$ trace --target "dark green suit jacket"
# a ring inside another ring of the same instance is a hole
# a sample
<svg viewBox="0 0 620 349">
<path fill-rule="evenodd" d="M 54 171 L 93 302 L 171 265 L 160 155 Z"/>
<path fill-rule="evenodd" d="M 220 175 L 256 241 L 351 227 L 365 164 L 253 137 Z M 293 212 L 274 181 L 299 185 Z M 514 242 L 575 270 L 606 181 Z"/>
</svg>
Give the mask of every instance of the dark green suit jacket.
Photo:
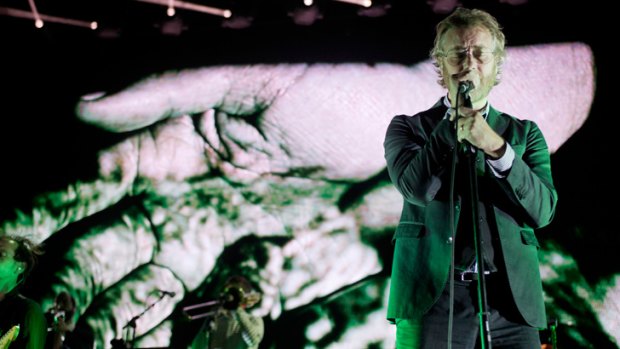
<svg viewBox="0 0 620 349">
<path fill-rule="evenodd" d="M 450 167 L 455 141 L 451 122 L 444 118 L 447 108 L 441 101 L 428 110 L 412 116 L 400 115 L 393 118 L 387 130 L 384 146 L 388 172 L 392 181 L 405 200 L 399 224 L 394 235 L 394 251 L 387 319 L 419 317 L 431 308 L 445 288 L 449 275 L 452 238 L 451 237 L 450 210 L 447 192 L 450 185 Z M 515 150 L 515 160 L 503 179 L 496 177 L 491 171 L 485 161 L 478 161 L 479 175 L 488 184 L 480 196 L 484 197 L 488 223 L 494 237 L 499 237 L 503 260 L 495 263 L 504 263 L 513 298 L 527 324 L 541 329 L 547 326 L 537 252 L 539 245 L 533 230 L 551 223 L 556 208 L 557 196 L 552 180 L 549 151 L 542 133 L 534 122 L 516 118 L 498 111 L 491 107 L 486 121 Z M 455 220 L 458 225 L 459 201 L 455 200 Z"/>
</svg>

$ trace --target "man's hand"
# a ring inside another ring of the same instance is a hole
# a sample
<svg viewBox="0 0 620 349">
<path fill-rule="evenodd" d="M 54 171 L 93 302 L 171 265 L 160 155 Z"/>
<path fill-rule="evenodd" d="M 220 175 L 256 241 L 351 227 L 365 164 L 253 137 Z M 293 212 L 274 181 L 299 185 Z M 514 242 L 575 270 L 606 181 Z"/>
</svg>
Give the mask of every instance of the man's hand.
<svg viewBox="0 0 620 349">
<path fill-rule="evenodd" d="M 488 155 L 496 159 L 502 156 L 505 151 L 505 140 L 492 129 L 484 117 L 481 111 L 472 109 L 465 107 L 459 107 L 459 120 L 457 120 L 457 139 L 460 143 L 466 141 L 473 146 L 484 151 Z M 451 122 L 454 120 L 456 113 L 450 117 Z"/>
</svg>

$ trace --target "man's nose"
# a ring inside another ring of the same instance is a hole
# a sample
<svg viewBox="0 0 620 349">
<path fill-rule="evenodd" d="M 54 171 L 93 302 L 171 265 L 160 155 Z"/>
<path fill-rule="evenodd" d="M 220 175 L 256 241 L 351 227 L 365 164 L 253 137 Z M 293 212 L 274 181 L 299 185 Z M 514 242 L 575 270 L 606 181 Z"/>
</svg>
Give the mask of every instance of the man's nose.
<svg viewBox="0 0 620 349">
<path fill-rule="evenodd" d="M 462 57 L 462 66 L 465 68 L 471 67 L 472 63 L 477 62 L 476 58 L 475 58 L 473 53 L 472 50 L 469 50 L 465 51 Z"/>
</svg>

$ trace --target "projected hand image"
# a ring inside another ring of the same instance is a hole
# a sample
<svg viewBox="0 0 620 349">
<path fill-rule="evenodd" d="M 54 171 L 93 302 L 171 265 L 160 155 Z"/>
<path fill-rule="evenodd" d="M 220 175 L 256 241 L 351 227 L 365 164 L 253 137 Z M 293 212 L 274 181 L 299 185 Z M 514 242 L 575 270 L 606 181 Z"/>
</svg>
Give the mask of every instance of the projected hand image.
<svg viewBox="0 0 620 349">
<path fill-rule="evenodd" d="M 174 291 L 174 297 L 163 298 L 136 322 L 136 336 L 141 345 L 167 346 L 174 327 L 171 315 L 188 294 L 194 294 L 224 267 L 218 263 L 230 247 L 251 237 L 256 238 L 265 258 L 243 255 L 238 264 L 255 274 L 247 276 L 258 285 L 263 298 L 254 312 L 277 320 L 282 314 L 334 294 L 367 277 L 381 273 L 384 263 L 377 248 L 368 243 L 368 234 L 391 235 L 391 228 L 397 224 L 401 206 L 399 194 L 378 179 L 385 167 L 382 140 L 392 115 L 417 112 L 433 104 L 443 93 L 429 61 L 409 67 L 395 64 L 294 64 L 209 67 L 155 75 L 113 94 L 85 95 L 75 109 L 79 119 L 126 138 L 98 154 L 99 178 L 71 183 L 63 191 L 40 193 L 29 212 L 21 212 L 16 220 L 1 222 L 5 231 L 31 235 L 41 242 L 79 222 L 80 235 L 71 241 L 46 301 L 50 304 L 56 291 L 70 290 L 76 300 L 80 326 L 89 326 L 99 344 L 121 337 L 124 325 L 161 296 L 156 290 Z M 497 109 L 536 120 L 554 152 L 586 121 L 593 96 L 592 58 L 588 47 L 580 44 L 555 44 L 509 49 L 501 83 L 490 97 Z M 389 325 L 383 321 L 378 336 L 385 335 Z M 570 90 L 554 88 L 568 84 L 576 87 Z"/>
</svg>

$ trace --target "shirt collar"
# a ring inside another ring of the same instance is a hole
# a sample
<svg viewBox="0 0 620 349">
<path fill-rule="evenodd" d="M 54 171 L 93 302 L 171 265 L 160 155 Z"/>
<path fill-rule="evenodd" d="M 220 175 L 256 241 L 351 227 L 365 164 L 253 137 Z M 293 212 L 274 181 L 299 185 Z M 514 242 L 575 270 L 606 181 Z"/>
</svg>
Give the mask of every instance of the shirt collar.
<svg viewBox="0 0 620 349">
<path fill-rule="evenodd" d="M 455 111 L 451 106 L 448 96 L 449 95 L 447 95 L 443 97 L 443 103 L 448 109 L 444 117 L 448 117 L 454 113 Z M 488 101 L 487 102 L 484 108 L 482 108 L 483 112 L 483 117 L 486 119 L 489 113 L 490 107 L 490 105 Z"/>
</svg>

